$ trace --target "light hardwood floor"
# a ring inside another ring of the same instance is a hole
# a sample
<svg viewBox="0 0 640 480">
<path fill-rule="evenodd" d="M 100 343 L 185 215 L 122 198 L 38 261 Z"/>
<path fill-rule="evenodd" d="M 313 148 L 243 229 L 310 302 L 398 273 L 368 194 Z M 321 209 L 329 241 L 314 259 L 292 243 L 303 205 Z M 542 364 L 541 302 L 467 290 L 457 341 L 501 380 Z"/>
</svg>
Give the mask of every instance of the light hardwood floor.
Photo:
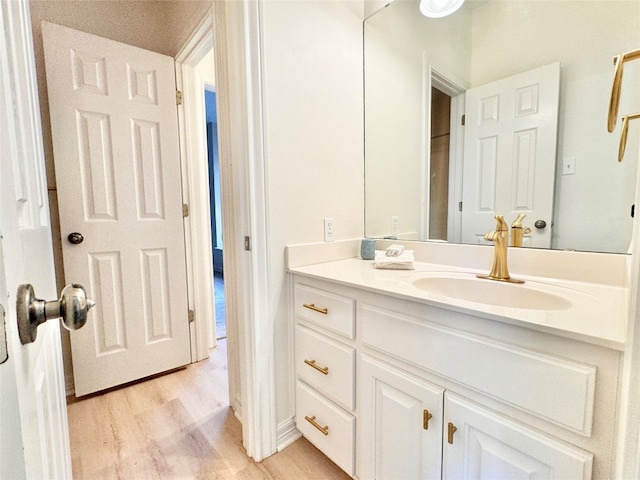
<svg viewBox="0 0 640 480">
<path fill-rule="evenodd" d="M 266 479 L 325 480 L 350 478 L 307 441 L 300 439 L 284 450 L 258 463 L 247 457 L 241 443 L 241 426 L 228 405 L 228 389 L 226 359 L 226 341 L 220 341 L 209 359 L 175 372 L 83 399 L 69 399 L 68 408 L 74 479 L 143 479 L 234 479 L 251 480 Z"/>
</svg>

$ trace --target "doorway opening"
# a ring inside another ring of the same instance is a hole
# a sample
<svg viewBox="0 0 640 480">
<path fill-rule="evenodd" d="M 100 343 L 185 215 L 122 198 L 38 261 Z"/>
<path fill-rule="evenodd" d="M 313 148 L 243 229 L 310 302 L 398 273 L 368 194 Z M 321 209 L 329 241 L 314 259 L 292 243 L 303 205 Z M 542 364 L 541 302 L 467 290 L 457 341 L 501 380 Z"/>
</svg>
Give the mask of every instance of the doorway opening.
<svg viewBox="0 0 640 480">
<path fill-rule="evenodd" d="M 425 75 L 425 92 L 428 97 L 427 102 L 428 110 L 426 119 L 429 125 L 428 138 L 426 176 L 423 181 L 425 193 L 423 200 L 429 207 L 424 210 L 424 229 L 426 239 L 459 243 L 461 232 L 463 159 L 464 143 L 464 121 L 466 89 L 463 82 L 449 73 L 443 73 L 426 62 Z"/>
<path fill-rule="evenodd" d="M 204 93 L 206 117 L 207 155 L 209 178 L 209 184 L 212 250 L 214 282 L 215 326 L 216 340 L 226 338 L 226 322 L 224 276 L 223 253 L 221 188 L 218 141 L 216 92 L 214 87 L 206 86 Z"/>
<path fill-rule="evenodd" d="M 451 96 L 432 86 L 431 93 L 431 115 L 429 185 L 429 238 L 446 241 L 448 237 L 449 181 L 449 163 L 451 123 Z"/>
</svg>

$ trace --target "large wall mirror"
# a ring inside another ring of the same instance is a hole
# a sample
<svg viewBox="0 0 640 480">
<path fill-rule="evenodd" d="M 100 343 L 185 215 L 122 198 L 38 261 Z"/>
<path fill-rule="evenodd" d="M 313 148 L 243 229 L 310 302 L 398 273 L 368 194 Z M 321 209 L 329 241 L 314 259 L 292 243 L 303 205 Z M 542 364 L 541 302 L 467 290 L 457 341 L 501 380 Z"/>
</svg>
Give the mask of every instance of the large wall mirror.
<svg viewBox="0 0 640 480">
<path fill-rule="evenodd" d="M 571 250 L 623 253 L 629 250 L 633 224 L 631 210 L 635 200 L 636 175 L 640 148 L 640 120 L 631 121 L 624 160 L 617 162 L 621 120 L 611 134 L 607 130 L 607 113 L 614 70 L 613 58 L 620 53 L 640 49 L 640 1 L 610 0 L 467 0 L 457 12 L 445 18 L 432 19 L 421 16 L 417 0 L 396 0 L 365 20 L 365 228 L 368 237 L 475 243 L 482 243 L 482 233 L 494 228 L 493 214 L 500 213 L 511 224 L 520 213 L 525 214 L 523 225 L 531 229 L 524 242 L 525 246 Z M 640 60 L 625 64 L 619 116 L 640 113 Z M 493 124 L 494 130 L 485 130 L 483 120 Z M 524 118 L 535 118 L 534 123 L 518 123 Z"/>
</svg>

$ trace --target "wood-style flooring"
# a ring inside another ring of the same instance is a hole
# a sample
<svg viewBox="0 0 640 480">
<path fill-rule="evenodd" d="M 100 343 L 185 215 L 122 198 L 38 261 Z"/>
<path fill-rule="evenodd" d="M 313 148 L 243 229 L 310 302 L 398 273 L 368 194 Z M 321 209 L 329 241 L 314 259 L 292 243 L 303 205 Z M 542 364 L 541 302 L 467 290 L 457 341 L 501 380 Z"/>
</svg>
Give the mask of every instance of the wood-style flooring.
<svg viewBox="0 0 640 480">
<path fill-rule="evenodd" d="M 301 438 L 284 450 L 258 463 L 248 457 L 242 445 L 241 426 L 228 405 L 228 388 L 226 358 L 226 341 L 219 341 L 210 358 L 181 370 L 101 394 L 78 400 L 70 399 L 68 406 L 73 475 L 75 479 L 116 479 L 131 480 L 164 479 L 281 480 L 326 480 L 350 478 L 307 441 Z"/>
</svg>

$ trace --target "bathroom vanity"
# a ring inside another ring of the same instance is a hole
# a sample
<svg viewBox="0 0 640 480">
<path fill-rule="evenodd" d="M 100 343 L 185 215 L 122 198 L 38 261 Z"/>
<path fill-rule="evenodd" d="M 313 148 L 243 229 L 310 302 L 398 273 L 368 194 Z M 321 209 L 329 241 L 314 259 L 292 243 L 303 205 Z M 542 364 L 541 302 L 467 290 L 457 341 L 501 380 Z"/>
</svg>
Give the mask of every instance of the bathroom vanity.
<svg viewBox="0 0 640 480">
<path fill-rule="evenodd" d="M 446 278 L 463 279 L 463 290 L 474 290 L 475 275 L 459 266 L 417 262 L 415 271 L 390 271 L 373 269 L 372 263 L 355 257 L 298 266 L 290 264 L 295 336 L 296 424 L 301 433 L 351 476 L 362 479 L 475 478 L 613 478 L 615 465 L 616 415 L 625 327 L 626 291 L 623 285 L 601 284 L 524 277 L 526 287 L 546 293 L 524 308 L 512 305 L 503 291 L 492 300 L 490 283 L 479 287 L 485 298 L 455 299 L 427 286 L 447 283 Z M 554 305 L 553 295 L 569 300 Z"/>
</svg>

